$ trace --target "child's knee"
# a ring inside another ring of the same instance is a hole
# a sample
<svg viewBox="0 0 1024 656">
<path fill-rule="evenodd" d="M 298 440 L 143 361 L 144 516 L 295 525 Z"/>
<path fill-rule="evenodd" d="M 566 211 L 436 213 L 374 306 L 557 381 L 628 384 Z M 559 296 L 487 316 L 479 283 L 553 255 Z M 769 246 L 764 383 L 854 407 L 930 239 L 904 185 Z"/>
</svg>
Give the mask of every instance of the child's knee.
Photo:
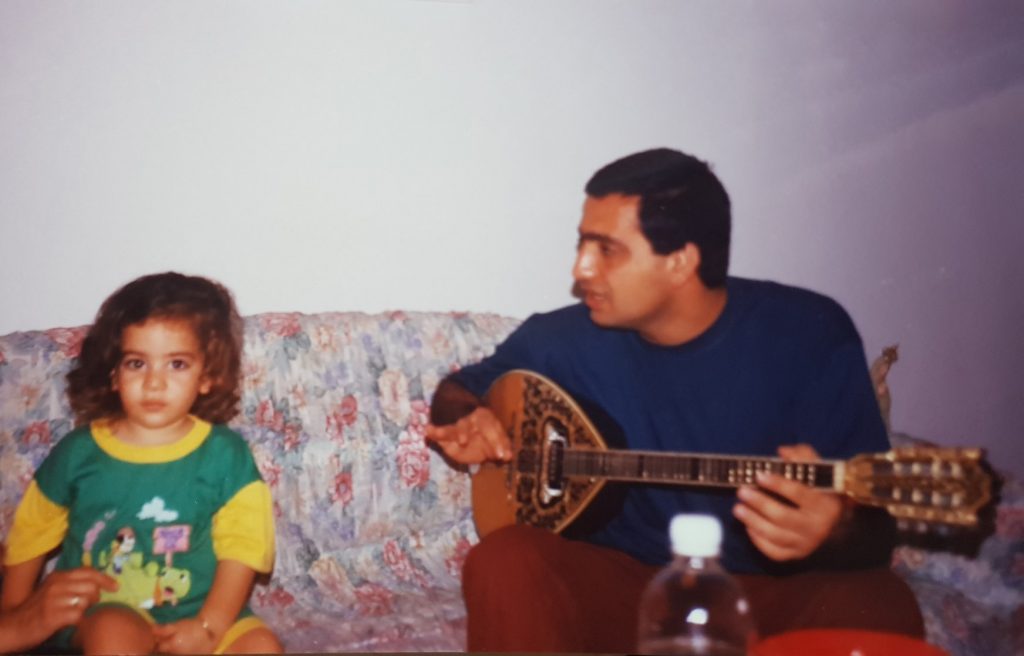
<svg viewBox="0 0 1024 656">
<path fill-rule="evenodd" d="M 97 609 L 83 619 L 75 636 L 75 642 L 79 644 L 85 654 L 150 654 L 156 646 L 151 626 L 141 615 L 128 608 L 111 606 Z"/>
<path fill-rule="evenodd" d="M 227 646 L 223 653 L 228 654 L 260 654 L 283 653 L 283 647 L 274 633 L 266 627 L 262 627 L 247 632 Z"/>
</svg>

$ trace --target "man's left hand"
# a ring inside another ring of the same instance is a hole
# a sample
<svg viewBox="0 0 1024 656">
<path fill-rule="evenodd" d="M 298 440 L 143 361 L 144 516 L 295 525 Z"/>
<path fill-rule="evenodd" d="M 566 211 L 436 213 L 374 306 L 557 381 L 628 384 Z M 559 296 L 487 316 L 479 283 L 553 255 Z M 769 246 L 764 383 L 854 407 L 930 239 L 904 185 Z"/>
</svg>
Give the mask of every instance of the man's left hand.
<svg viewBox="0 0 1024 656">
<path fill-rule="evenodd" d="M 775 474 L 763 473 L 757 476 L 758 486 L 792 502 L 792 507 L 752 486 L 742 486 L 738 492 L 739 502 L 733 509 L 734 515 L 745 525 L 748 535 L 757 548 L 771 559 L 778 561 L 796 560 L 807 557 L 820 547 L 830 536 L 843 515 L 843 501 L 837 494 L 815 489 Z M 779 447 L 779 456 L 786 460 L 812 461 L 821 459 L 809 444 Z"/>
</svg>

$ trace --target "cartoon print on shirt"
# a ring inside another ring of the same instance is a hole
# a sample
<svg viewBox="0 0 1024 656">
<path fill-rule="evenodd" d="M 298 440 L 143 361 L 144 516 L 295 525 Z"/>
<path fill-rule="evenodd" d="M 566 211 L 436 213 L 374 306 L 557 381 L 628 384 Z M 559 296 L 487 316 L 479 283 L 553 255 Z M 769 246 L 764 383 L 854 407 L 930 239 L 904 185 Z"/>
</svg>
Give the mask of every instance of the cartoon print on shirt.
<svg viewBox="0 0 1024 656">
<path fill-rule="evenodd" d="M 154 555 L 164 554 L 165 558 L 165 566 L 169 568 L 173 565 L 173 554 L 185 552 L 189 550 L 191 527 L 187 525 L 174 525 L 153 528 L 153 551 Z"/>
<path fill-rule="evenodd" d="M 147 554 L 137 550 L 136 528 L 125 526 L 118 530 L 109 550 L 101 551 L 98 556 L 98 567 L 119 581 L 118 591 L 101 593 L 101 601 L 124 603 L 137 608 L 152 609 L 166 604 L 177 605 L 188 593 L 191 587 L 191 574 L 189 570 L 173 567 L 173 554 L 186 552 L 190 549 L 191 526 L 184 524 L 154 526 L 152 534 L 151 553 Z M 159 524 L 177 520 L 180 513 L 168 507 L 164 499 L 157 496 L 143 504 L 136 517 L 147 524 L 151 521 Z M 99 533 L 112 517 L 108 516 L 94 525 L 90 533 Z M 164 556 L 163 563 L 148 556 Z"/>
<path fill-rule="evenodd" d="M 165 567 L 154 561 L 142 565 L 142 554 L 136 552 L 131 554 L 118 577 L 119 589 L 113 592 L 101 591 L 100 602 L 118 602 L 142 609 L 150 609 L 166 604 L 175 605 L 186 596 L 191 586 L 191 576 L 189 571 L 175 568 Z"/>
<path fill-rule="evenodd" d="M 109 550 L 101 551 L 98 557 L 98 565 L 103 572 L 115 577 L 120 575 L 134 550 L 136 543 L 136 536 L 133 528 L 126 526 L 119 529 L 110 544 Z"/>
<path fill-rule="evenodd" d="M 166 509 L 166 502 L 158 496 L 144 504 L 137 516 L 140 520 L 152 519 L 157 522 L 169 522 L 178 519 L 178 512 L 170 509 Z"/>
<path fill-rule="evenodd" d="M 82 565 L 86 567 L 92 567 L 92 550 L 96 542 L 107 525 L 116 515 L 116 511 L 111 510 L 105 513 L 102 519 L 96 521 L 86 533 L 82 547 Z"/>
<path fill-rule="evenodd" d="M 175 606 L 188 592 L 191 585 L 191 576 L 189 571 L 170 567 L 163 567 L 155 585 L 152 599 L 143 601 L 142 608 L 150 608 L 168 603 Z"/>
<path fill-rule="evenodd" d="M 119 529 L 112 545 L 112 549 L 113 553 L 111 562 L 111 566 L 114 573 L 119 575 L 123 571 L 124 565 L 133 551 L 136 543 L 136 537 L 134 531 L 131 527 L 124 527 Z"/>
</svg>

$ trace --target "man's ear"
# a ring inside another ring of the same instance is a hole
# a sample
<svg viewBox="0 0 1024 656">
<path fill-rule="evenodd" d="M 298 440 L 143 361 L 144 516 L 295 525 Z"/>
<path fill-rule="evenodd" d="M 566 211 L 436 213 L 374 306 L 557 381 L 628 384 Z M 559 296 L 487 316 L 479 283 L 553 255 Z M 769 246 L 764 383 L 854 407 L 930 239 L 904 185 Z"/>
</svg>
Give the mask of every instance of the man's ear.
<svg viewBox="0 0 1024 656">
<path fill-rule="evenodd" d="M 695 276 L 699 267 L 700 261 L 700 252 L 698 247 L 691 242 L 687 242 L 684 246 L 669 254 L 669 271 L 673 280 L 681 283 L 685 282 Z"/>
</svg>

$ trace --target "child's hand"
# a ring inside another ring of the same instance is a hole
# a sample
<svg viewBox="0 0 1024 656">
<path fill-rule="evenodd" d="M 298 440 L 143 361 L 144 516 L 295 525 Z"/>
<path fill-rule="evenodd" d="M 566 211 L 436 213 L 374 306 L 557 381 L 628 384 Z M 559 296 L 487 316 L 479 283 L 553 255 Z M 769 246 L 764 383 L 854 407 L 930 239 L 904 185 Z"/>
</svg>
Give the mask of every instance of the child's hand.
<svg viewBox="0 0 1024 656">
<path fill-rule="evenodd" d="M 198 618 L 190 618 L 164 625 L 154 625 L 153 630 L 154 636 L 157 642 L 157 651 L 162 653 L 177 654 L 184 654 L 213 653 L 219 640 L 208 628 L 204 627 L 202 620 Z"/>
</svg>

